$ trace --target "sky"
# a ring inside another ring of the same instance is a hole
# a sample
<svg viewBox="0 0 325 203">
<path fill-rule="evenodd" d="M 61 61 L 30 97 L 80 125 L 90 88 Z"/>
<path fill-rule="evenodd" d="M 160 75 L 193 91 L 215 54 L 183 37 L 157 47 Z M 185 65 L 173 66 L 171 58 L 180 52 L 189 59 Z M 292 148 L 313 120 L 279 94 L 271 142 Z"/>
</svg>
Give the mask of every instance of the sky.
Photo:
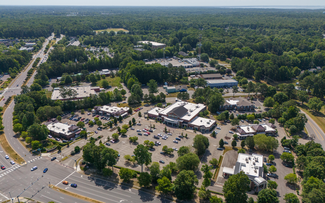
<svg viewBox="0 0 325 203">
<path fill-rule="evenodd" d="M 325 8 L 325 0 L 262 0 L 164 0 L 160 1 L 154 0 L 54 0 L 50 1 L 46 0 L 12 0 L 10 1 L 0 0 L 0 5 L 64 5 L 87 6 L 241 6 L 248 7 L 257 6 L 257 7 L 261 6 L 274 7 L 278 6 L 299 7 L 315 7 Z"/>
</svg>

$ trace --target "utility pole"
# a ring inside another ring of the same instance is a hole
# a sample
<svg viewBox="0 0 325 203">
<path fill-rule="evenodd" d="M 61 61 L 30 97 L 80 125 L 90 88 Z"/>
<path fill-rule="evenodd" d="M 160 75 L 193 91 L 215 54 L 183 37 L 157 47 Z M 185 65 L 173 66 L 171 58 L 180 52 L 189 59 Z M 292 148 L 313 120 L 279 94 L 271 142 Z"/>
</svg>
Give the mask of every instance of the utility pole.
<svg viewBox="0 0 325 203">
<path fill-rule="evenodd" d="M 43 175 L 39 178 L 37 178 L 37 180 L 33 182 L 25 189 L 18 195 L 17 196 L 18 202 L 20 203 L 19 199 L 20 195 L 21 195 L 29 188 L 35 183 L 39 181 L 43 176 Z"/>
</svg>

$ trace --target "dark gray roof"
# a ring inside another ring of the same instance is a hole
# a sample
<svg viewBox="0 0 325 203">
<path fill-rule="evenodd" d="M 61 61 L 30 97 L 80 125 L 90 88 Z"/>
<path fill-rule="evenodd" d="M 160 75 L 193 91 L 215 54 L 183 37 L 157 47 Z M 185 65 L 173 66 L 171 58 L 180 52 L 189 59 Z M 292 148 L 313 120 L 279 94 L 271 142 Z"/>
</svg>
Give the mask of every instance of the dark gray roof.
<svg viewBox="0 0 325 203">
<path fill-rule="evenodd" d="M 201 74 L 201 77 L 205 79 L 208 78 L 222 78 L 222 75 L 220 74 Z"/>
<path fill-rule="evenodd" d="M 237 106 L 252 106 L 253 104 L 245 99 L 240 99 L 238 103 L 237 102 Z"/>
<path fill-rule="evenodd" d="M 169 112 L 172 113 L 173 113 L 180 117 L 187 113 L 187 109 L 183 106 L 180 106 L 175 108 L 171 111 Z"/>
</svg>

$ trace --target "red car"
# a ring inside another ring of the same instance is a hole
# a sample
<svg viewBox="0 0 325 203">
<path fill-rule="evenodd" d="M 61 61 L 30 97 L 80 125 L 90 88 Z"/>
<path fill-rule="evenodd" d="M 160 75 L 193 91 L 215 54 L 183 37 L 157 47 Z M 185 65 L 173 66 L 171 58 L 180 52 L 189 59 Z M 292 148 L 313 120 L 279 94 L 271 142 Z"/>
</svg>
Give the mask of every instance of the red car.
<svg viewBox="0 0 325 203">
<path fill-rule="evenodd" d="M 148 135 L 151 135 L 149 134 L 151 133 L 147 132 Z"/>
<path fill-rule="evenodd" d="M 99 117 L 99 115 L 96 115 L 96 117 Z"/>
<path fill-rule="evenodd" d="M 4 170 L 6 169 L 6 167 L 2 165 L 1 164 L 1 169 Z"/>
</svg>

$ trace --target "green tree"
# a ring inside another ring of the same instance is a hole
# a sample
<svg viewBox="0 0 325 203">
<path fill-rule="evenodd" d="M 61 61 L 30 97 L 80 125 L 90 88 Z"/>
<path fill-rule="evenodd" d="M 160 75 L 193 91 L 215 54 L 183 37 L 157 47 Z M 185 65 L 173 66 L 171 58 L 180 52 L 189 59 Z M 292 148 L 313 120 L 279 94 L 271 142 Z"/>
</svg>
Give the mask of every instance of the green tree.
<svg viewBox="0 0 325 203">
<path fill-rule="evenodd" d="M 219 161 L 215 158 L 211 158 L 213 159 L 208 162 L 215 167 L 217 167 L 219 163 Z"/>
<path fill-rule="evenodd" d="M 137 178 L 139 182 L 139 184 L 140 186 L 149 187 L 152 181 L 152 178 L 150 174 L 146 172 L 142 173 L 140 173 L 140 174 Z"/>
<path fill-rule="evenodd" d="M 252 114 L 249 114 L 249 116 L 248 114 L 246 118 L 248 118 L 246 119 L 252 122 L 255 118 L 256 117 Z"/>
<path fill-rule="evenodd" d="M 270 173 L 273 173 L 277 171 L 276 167 L 273 165 L 272 166 L 271 165 L 269 169 Z"/>
<path fill-rule="evenodd" d="M 196 176 L 193 171 L 189 170 L 182 170 L 177 176 L 174 182 L 174 188 L 176 197 L 181 200 L 190 199 L 192 199 L 194 195 L 196 188 L 195 184 L 198 184 L 198 181 Z"/>
<path fill-rule="evenodd" d="M 180 147 L 178 151 L 177 150 L 178 156 L 182 156 L 186 154 L 190 153 L 190 150 L 188 146 L 184 146 Z"/>
<path fill-rule="evenodd" d="M 119 139 L 119 135 L 117 133 L 113 133 L 112 136 L 112 137 L 114 140 L 118 140 Z"/>
<path fill-rule="evenodd" d="M 217 197 L 218 196 L 212 196 L 209 198 L 210 202 L 211 203 L 223 203 L 223 200 L 222 199 Z"/>
<path fill-rule="evenodd" d="M 257 203 L 278 203 L 279 201 L 278 197 L 277 196 L 277 192 L 275 190 L 271 189 L 264 189 L 260 191 L 258 195 Z"/>
<path fill-rule="evenodd" d="M 167 194 L 171 192 L 173 188 L 173 185 L 169 179 L 165 177 L 161 177 L 163 178 L 157 180 L 158 186 L 157 185 L 155 189 L 165 194 Z"/>
<path fill-rule="evenodd" d="M 194 170 L 199 166 L 200 160 L 198 156 L 195 154 L 193 153 L 189 153 L 182 156 L 178 157 L 176 161 L 177 167 L 180 171 L 185 170 Z"/>
<path fill-rule="evenodd" d="M 319 112 L 324 104 L 322 100 L 320 98 L 314 97 L 308 100 L 308 107 L 314 111 L 317 112 Z"/>
<path fill-rule="evenodd" d="M 219 142 L 219 147 L 222 148 L 224 147 L 224 142 L 222 138 Z"/>
<path fill-rule="evenodd" d="M 282 153 L 280 157 L 282 161 L 283 160 L 285 162 L 294 162 L 294 156 L 291 154 L 287 152 L 283 152 L 285 153 Z"/>
<path fill-rule="evenodd" d="M 268 181 L 268 188 L 271 189 L 277 189 L 278 185 L 275 181 L 269 180 Z"/>
<path fill-rule="evenodd" d="M 234 139 L 231 144 L 233 148 L 237 146 L 237 143 Z"/>
<path fill-rule="evenodd" d="M 163 167 L 162 171 L 161 169 L 159 176 L 160 174 L 160 177 L 165 177 L 171 180 L 172 178 L 171 177 L 171 173 L 172 173 L 170 169 L 170 166 L 168 165 L 164 167 Z"/>
<path fill-rule="evenodd" d="M 298 95 L 297 93 L 299 101 L 301 101 L 302 106 L 304 102 L 308 102 L 309 97 L 306 91 L 301 91 L 303 90 L 299 91 L 298 90 Z"/>
<path fill-rule="evenodd" d="M 160 166 L 158 162 L 153 162 L 150 167 L 150 174 L 152 177 L 152 179 L 155 183 L 159 177 L 160 171 Z"/>
<path fill-rule="evenodd" d="M 201 56 L 201 61 L 204 62 L 209 62 L 209 55 L 206 53 L 202 53 Z"/>
<path fill-rule="evenodd" d="M 85 126 L 84 122 L 80 121 L 77 123 L 77 125 L 79 128 L 83 128 Z"/>
<path fill-rule="evenodd" d="M 125 168 L 121 168 L 119 172 L 119 175 L 122 180 L 126 182 L 129 182 L 130 180 L 133 176 L 133 171 L 129 169 Z"/>
<path fill-rule="evenodd" d="M 44 140 L 46 139 L 49 133 L 49 131 L 45 125 L 36 124 L 36 123 L 28 127 L 27 131 L 29 136 L 33 138 L 33 140 L 40 140 L 38 141 Z"/>
<path fill-rule="evenodd" d="M 273 137 L 269 136 L 267 136 L 264 134 L 258 134 L 253 136 L 255 145 L 256 146 L 261 150 L 266 150 L 271 151 L 271 152 L 277 148 L 279 144 L 277 139 Z"/>
<path fill-rule="evenodd" d="M 242 149 L 244 149 L 246 145 L 246 143 L 244 139 L 243 141 L 242 139 L 241 144 Z"/>
<path fill-rule="evenodd" d="M 203 135 L 199 134 L 201 135 L 196 135 L 194 139 L 193 144 L 195 146 L 193 146 L 196 150 L 196 152 L 198 155 L 199 156 L 204 154 L 206 150 L 209 146 L 209 142 L 208 138 Z"/>
<path fill-rule="evenodd" d="M 231 203 L 246 202 L 248 197 L 246 193 L 249 189 L 250 181 L 248 177 L 245 173 L 241 171 L 240 173 L 230 176 L 223 186 L 224 197 L 225 197 L 227 203 Z"/>
<path fill-rule="evenodd" d="M 234 97 L 235 93 L 238 93 L 239 89 L 238 91 L 238 86 L 234 86 L 232 87 L 233 95 Z"/>
<path fill-rule="evenodd" d="M 252 137 L 247 137 L 245 141 L 246 145 L 249 149 L 254 149 L 255 145 L 254 138 Z"/>
<path fill-rule="evenodd" d="M 42 145 L 39 141 L 35 140 L 36 141 L 32 141 L 31 144 L 33 150 L 35 150 L 42 147 Z"/>
<path fill-rule="evenodd" d="M 239 125 L 239 119 L 237 118 L 235 118 L 231 120 L 231 124 L 232 126 Z"/>
<path fill-rule="evenodd" d="M 103 88 L 107 88 L 109 85 L 108 81 L 104 79 L 101 81 L 101 87 Z"/>
<path fill-rule="evenodd" d="M 108 177 L 112 175 L 113 173 L 114 172 L 110 169 L 106 168 L 105 167 L 102 171 L 103 176 Z"/>
<path fill-rule="evenodd" d="M 202 185 L 205 187 L 207 187 L 211 185 L 211 181 L 210 179 L 212 178 L 212 174 L 208 165 L 206 164 L 202 166 L 201 170 L 204 174 L 203 177 L 204 179 Z"/>
<path fill-rule="evenodd" d="M 16 123 L 15 125 L 14 123 L 13 130 L 15 133 L 19 133 L 17 132 L 21 133 L 23 130 L 23 125 L 19 123 Z"/>
<path fill-rule="evenodd" d="M 205 200 L 210 198 L 211 196 L 211 192 L 204 187 L 204 185 L 202 185 L 198 193 L 198 195 L 200 199 L 201 200 Z"/>
<path fill-rule="evenodd" d="M 271 162 L 273 162 L 275 158 L 274 155 L 273 156 L 272 154 L 268 156 L 268 160 Z"/>
<path fill-rule="evenodd" d="M 273 106 L 275 102 L 273 98 L 272 97 L 268 97 L 266 98 L 265 99 L 263 105 L 266 107 L 273 107 Z"/>
<path fill-rule="evenodd" d="M 127 130 L 125 129 L 121 129 L 120 134 L 121 132 L 122 136 L 126 136 L 125 135 L 127 132 Z"/>
<path fill-rule="evenodd" d="M 303 176 L 304 174 L 304 178 L 313 177 L 321 179 L 321 180 L 325 179 L 325 168 L 323 163 L 315 161 L 311 161 L 305 168 L 304 171 Z"/>
<path fill-rule="evenodd" d="M 153 79 L 151 79 L 147 84 L 147 85 L 149 88 L 149 93 L 154 93 L 158 92 L 158 86 L 157 82 Z"/>
<path fill-rule="evenodd" d="M 297 178 L 296 174 L 290 173 L 288 174 L 283 178 L 289 183 L 294 184 L 297 182 Z"/>
<path fill-rule="evenodd" d="M 137 164 L 141 165 L 141 173 L 143 170 L 143 164 L 148 165 L 152 162 L 151 159 L 152 154 L 149 151 L 148 153 L 148 148 L 141 144 L 140 145 L 139 144 L 135 150 L 134 149 L 135 160 L 139 163 Z"/>
<path fill-rule="evenodd" d="M 285 194 L 285 195 L 284 199 L 286 203 L 300 203 L 300 202 L 299 198 L 294 194 L 292 193 L 289 193 Z"/>
<path fill-rule="evenodd" d="M 65 84 L 71 84 L 73 81 L 72 77 L 69 75 L 65 77 Z"/>
<path fill-rule="evenodd" d="M 57 116 L 56 120 L 57 119 L 59 121 L 63 120 L 62 119 L 62 117 L 61 116 Z"/>
</svg>

